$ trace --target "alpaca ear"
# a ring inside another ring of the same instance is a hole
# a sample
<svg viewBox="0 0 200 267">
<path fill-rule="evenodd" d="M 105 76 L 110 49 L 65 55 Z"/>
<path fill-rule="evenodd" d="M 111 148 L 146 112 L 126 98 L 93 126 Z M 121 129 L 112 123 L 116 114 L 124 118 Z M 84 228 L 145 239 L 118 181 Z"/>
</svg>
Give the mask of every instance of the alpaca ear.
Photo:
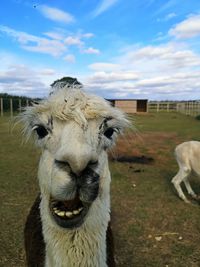
<svg viewBox="0 0 200 267">
<path fill-rule="evenodd" d="M 25 139 L 25 142 L 27 142 L 33 134 L 33 127 L 35 124 L 37 117 L 34 106 L 38 104 L 33 103 L 32 106 L 29 106 L 25 108 L 23 112 L 19 114 L 16 118 L 16 124 L 21 124 L 22 128 L 22 134 Z"/>
</svg>

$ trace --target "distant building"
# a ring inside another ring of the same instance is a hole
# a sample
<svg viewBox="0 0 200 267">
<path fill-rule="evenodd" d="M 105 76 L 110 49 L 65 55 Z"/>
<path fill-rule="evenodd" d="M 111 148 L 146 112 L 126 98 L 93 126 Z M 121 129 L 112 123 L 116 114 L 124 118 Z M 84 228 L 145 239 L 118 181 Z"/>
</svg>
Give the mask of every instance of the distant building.
<svg viewBox="0 0 200 267">
<path fill-rule="evenodd" d="M 148 100 L 146 99 L 106 99 L 111 102 L 112 105 L 121 109 L 125 112 L 128 113 L 134 113 L 147 112 L 148 110 Z"/>
</svg>

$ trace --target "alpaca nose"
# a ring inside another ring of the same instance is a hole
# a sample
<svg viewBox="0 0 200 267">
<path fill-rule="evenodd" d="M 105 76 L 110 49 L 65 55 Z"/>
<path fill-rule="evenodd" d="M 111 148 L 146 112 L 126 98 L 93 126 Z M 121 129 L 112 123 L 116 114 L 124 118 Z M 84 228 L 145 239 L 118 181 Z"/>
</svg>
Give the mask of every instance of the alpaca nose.
<svg viewBox="0 0 200 267">
<path fill-rule="evenodd" d="M 60 147 L 56 153 L 55 158 L 56 160 L 61 161 L 66 163 L 66 167 L 68 167 L 68 172 L 70 171 L 76 175 L 77 176 L 79 176 L 83 171 L 85 169 L 93 162 L 96 162 L 98 159 L 98 155 L 94 149 L 93 148 L 93 147 L 86 143 L 87 144 L 85 144 L 78 142 L 77 141 L 75 145 L 72 140 L 71 144 L 67 146 L 64 145 Z"/>
<path fill-rule="evenodd" d="M 57 167 L 64 170 L 69 171 L 77 176 L 80 176 L 85 170 L 95 168 L 98 164 L 98 160 L 90 160 L 84 163 L 86 164 L 79 166 L 78 166 L 74 164 L 71 162 L 65 160 L 65 161 L 55 159 L 55 163 Z"/>
</svg>

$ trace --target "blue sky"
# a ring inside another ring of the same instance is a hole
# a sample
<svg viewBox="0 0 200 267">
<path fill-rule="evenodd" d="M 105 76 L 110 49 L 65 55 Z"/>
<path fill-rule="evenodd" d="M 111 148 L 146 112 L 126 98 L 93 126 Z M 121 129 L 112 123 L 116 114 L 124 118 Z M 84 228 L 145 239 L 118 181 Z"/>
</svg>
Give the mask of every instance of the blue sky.
<svg viewBox="0 0 200 267">
<path fill-rule="evenodd" d="M 84 0 L 75 1 L 65 0 L 28 1 L 24 0 L 8 0 L 1 3 L 0 14 L 0 55 L 1 59 L 0 72 L 0 92 L 35 97 L 44 97 L 48 95 L 50 84 L 55 80 L 64 76 L 70 76 L 75 77 L 84 84 L 85 90 L 109 98 L 145 98 L 153 100 L 177 100 L 200 99 L 200 0 Z"/>
</svg>

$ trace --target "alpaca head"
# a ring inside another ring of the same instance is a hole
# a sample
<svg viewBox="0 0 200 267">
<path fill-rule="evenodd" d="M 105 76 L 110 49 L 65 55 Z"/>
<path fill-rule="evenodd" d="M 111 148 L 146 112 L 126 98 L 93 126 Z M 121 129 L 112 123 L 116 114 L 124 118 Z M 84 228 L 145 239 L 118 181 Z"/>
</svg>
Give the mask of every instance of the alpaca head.
<svg viewBox="0 0 200 267">
<path fill-rule="evenodd" d="M 80 227 L 92 216 L 95 216 L 94 212 L 98 213 L 97 209 L 109 198 L 109 189 L 110 179 L 107 161 L 107 151 L 115 142 L 117 135 L 121 133 L 128 122 L 123 112 L 111 106 L 108 102 L 101 98 L 96 96 L 87 94 L 79 88 L 66 87 L 55 90 L 47 99 L 27 108 L 20 118 L 24 124 L 24 131 L 27 136 L 33 136 L 37 145 L 41 147 L 42 153 L 39 166 L 38 175 L 41 193 L 46 219 L 55 227 L 67 228 L 68 229 Z"/>
</svg>

